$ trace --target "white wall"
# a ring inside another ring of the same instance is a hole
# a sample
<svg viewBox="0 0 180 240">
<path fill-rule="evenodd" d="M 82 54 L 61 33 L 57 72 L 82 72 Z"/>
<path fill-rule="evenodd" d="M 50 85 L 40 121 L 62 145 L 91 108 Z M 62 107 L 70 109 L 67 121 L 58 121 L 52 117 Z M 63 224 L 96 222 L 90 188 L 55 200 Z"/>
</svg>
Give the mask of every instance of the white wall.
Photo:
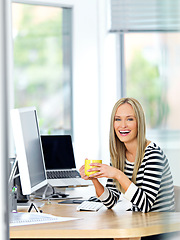
<svg viewBox="0 0 180 240">
<path fill-rule="evenodd" d="M 98 13 L 96 0 L 86 1 L 78 0 L 74 6 L 73 23 L 73 93 L 73 105 L 74 113 L 73 111 L 74 133 L 74 143 L 75 155 L 77 163 L 83 162 L 86 157 L 94 158 L 98 158 L 99 140 L 98 117 L 99 119 L 99 91 L 98 52 L 98 32 L 97 15 Z"/>
<path fill-rule="evenodd" d="M 76 0 L 74 7 L 74 19 L 73 24 L 74 29 L 73 50 L 73 84 L 74 132 L 74 146 L 76 162 L 78 169 L 83 163 L 85 158 L 101 159 L 105 162 L 109 162 L 109 149 L 108 145 L 109 133 L 109 121 L 112 107 L 117 99 L 116 92 L 116 87 L 115 40 L 116 40 L 114 35 L 108 33 L 107 26 L 107 10 L 106 1 L 102 0 Z"/>
</svg>

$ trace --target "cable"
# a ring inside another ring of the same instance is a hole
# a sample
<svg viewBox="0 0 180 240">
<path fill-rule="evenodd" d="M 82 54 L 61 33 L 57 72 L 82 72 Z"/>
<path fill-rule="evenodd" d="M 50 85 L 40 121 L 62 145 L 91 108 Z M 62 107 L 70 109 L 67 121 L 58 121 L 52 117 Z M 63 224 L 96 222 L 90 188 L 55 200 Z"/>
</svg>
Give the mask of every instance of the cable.
<svg viewBox="0 0 180 240">
<path fill-rule="evenodd" d="M 13 179 L 14 180 L 17 176 L 18 178 L 19 174 L 15 175 L 17 169 L 17 165 L 18 161 L 17 157 L 15 157 L 15 160 L 12 168 L 11 171 L 9 178 L 9 181 L 7 182 L 11 183 Z"/>
</svg>

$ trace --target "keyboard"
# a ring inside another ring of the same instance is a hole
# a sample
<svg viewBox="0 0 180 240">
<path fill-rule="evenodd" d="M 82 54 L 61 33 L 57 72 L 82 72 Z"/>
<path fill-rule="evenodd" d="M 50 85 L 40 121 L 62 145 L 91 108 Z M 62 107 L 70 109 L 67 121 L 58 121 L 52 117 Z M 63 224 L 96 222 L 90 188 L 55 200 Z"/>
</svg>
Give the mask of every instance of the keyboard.
<svg viewBox="0 0 180 240">
<path fill-rule="evenodd" d="M 83 201 L 79 206 L 78 204 L 77 211 L 98 211 L 103 205 L 103 203 L 101 202 L 85 201 Z"/>
<path fill-rule="evenodd" d="M 67 178 L 79 178 L 80 176 L 79 172 L 75 170 L 61 171 L 55 171 L 51 170 L 53 171 L 47 171 L 47 177 L 48 179 L 52 179 Z"/>
</svg>

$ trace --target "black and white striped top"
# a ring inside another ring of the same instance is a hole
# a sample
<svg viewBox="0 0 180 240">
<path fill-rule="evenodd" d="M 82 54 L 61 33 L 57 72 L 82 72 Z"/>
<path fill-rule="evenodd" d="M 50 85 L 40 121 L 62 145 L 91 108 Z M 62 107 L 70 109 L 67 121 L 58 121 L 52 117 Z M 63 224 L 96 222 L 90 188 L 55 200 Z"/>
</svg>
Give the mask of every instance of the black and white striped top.
<svg viewBox="0 0 180 240">
<path fill-rule="evenodd" d="M 161 149 L 156 144 L 151 142 L 146 148 L 143 160 L 141 165 L 138 171 L 136 179 L 136 184 L 132 183 L 131 184 L 126 192 L 125 191 L 124 197 L 129 200 L 132 204 L 132 211 L 150 212 L 151 211 L 155 212 L 166 211 L 174 211 L 174 189 L 172 177 L 169 165 L 168 160 Z M 112 208 L 116 204 L 119 199 L 121 193 L 117 189 L 112 179 L 108 179 L 104 192 L 99 198 L 107 208 Z M 131 179 L 134 167 L 134 163 L 130 162 L 126 160 L 124 173 Z"/>
</svg>

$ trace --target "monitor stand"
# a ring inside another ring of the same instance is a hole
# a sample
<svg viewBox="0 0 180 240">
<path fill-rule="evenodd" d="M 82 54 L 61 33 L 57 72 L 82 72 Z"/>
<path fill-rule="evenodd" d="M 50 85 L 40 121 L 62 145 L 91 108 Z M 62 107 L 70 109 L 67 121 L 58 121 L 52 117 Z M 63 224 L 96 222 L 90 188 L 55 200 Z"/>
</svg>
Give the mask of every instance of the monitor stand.
<svg viewBox="0 0 180 240">
<path fill-rule="evenodd" d="M 53 186 L 52 187 L 49 183 L 44 187 L 35 192 L 35 197 L 39 198 L 43 200 L 48 199 L 63 199 L 67 197 L 68 196 L 70 195 L 68 194 L 66 194 L 62 192 L 57 192 Z"/>
<path fill-rule="evenodd" d="M 43 202 L 37 201 L 31 201 L 30 196 L 31 195 L 24 195 L 22 194 L 22 190 L 19 177 L 18 178 L 14 180 L 16 181 L 14 183 L 17 188 L 17 208 L 18 210 L 25 209 L 29 209 L 32 204 L 34 204 L 36 206 L 35 209 L 39 207 L 41 207 L 45 204 Z"/>
</svg>

